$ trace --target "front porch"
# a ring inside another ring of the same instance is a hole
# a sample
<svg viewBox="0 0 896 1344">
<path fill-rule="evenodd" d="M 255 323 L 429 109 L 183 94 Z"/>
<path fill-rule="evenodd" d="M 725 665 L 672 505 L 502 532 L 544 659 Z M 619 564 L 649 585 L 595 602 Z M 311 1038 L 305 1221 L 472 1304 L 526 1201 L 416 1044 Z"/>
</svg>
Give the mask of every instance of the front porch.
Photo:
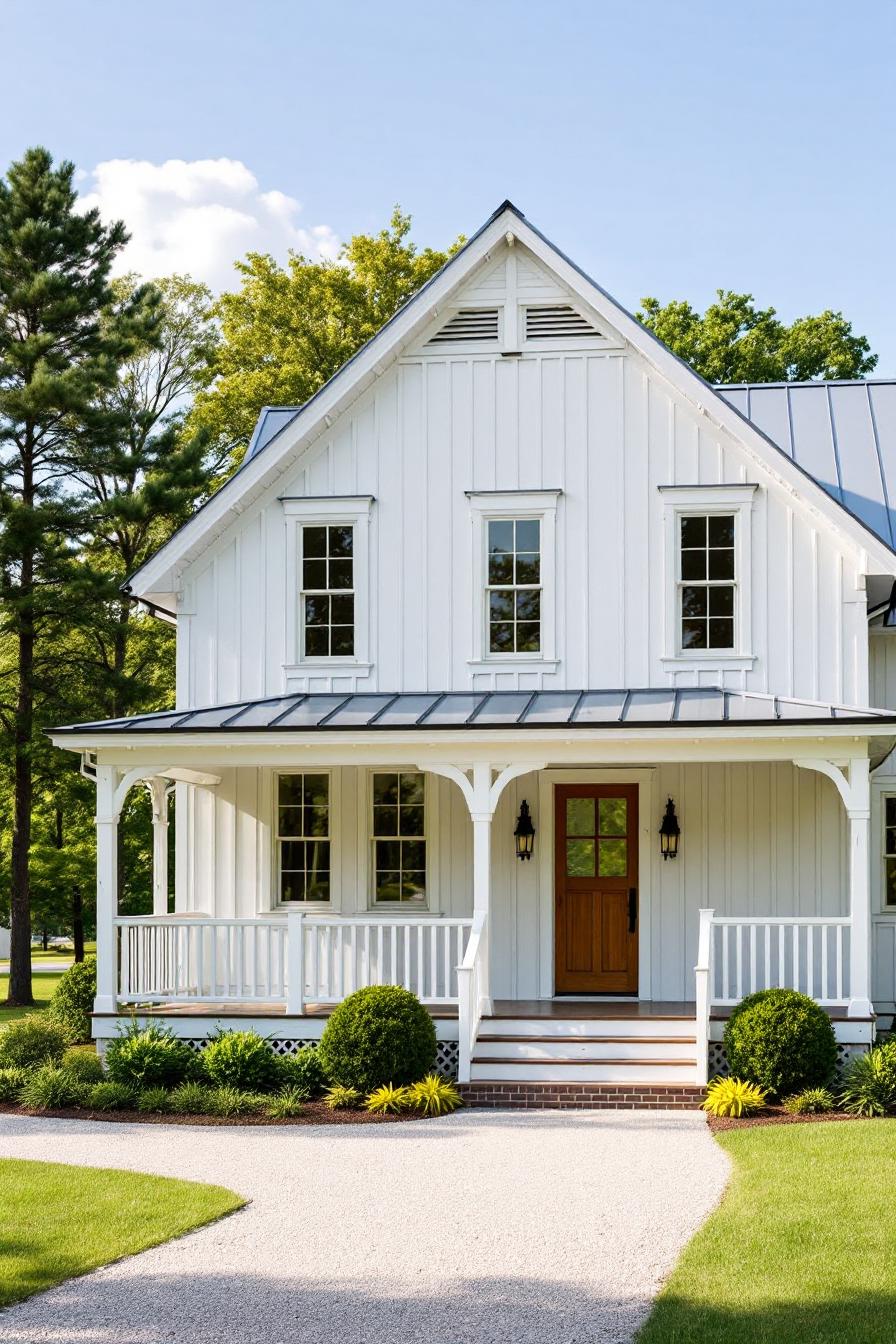
<svg viewBox="0 0 896 1344">
<path fill-rule="evenodd" d="M 261 724 L 279 705 L 148 717 L 138 732 L 123 724 L 75 729 L 64 745 L 81 747 L 98 790 L 98 1038 L 110 1034 L 123 1011 L 162 1013 L 180 1032 L 247 1020 L 287 1043 L 318 1037 L 330 1007 L 364 984 L 397 983 L 413 991 L 436 1017 L 440 1039 L 456 1044 L 460 1080 L 498 1081 L 512 1053 L 516 1078 L 561 1078 L 568 1069 L 596 1084 L 616 1082 L 620 1071 L 646 1084 L 671 1075 L 677 1085 L 698 1085 L 710 1074 L 721 1015 L 748 992 L 774 985 L 801 989 L 832 1011 L 845 1046 L 868 1042 L 872 1028 L 869 778 L 874 760 L 892 744 L 892 723 L 823 706 L 768 706 L 768 698 L 679 691 L 452 696 L 439 731 L 384 716 L 394 702 L 425 697 L 299 697 L 294 726 L 273 732 Z M 116 913 L 118 819 L 129 788 L 146 785 L 153 795 L 154 914 L 125 918 Z M 402 835 L 393 812 L 408 805 L 415 871 L 381 875 L 380 835 Z M 675 798 L 682 829 L 680 855 L 667 862 L 657 834 L 667 798 Z M 167 799 L 176 795 L 177 855 L 172 913 L 166 864 Z M 513 833 L 525 800 L 535 821 L 534 855 L 519 863 Z M 369 724 L 347 732 L 326 727 L 362 699 Z M 498 1003 L 516 1004 L 518 1031 L 496 1027 Z M 643 1031 L 650 1004 L 662 1006 L 663 1030 Z M 295 863 L 304 864 L 304 898 L 296 899 Z M 251 731 L 225 728 L 242 715 L 253 715 Z M 490 1036 L 519 1038 L 489 1053 Z M 392 771 L 397 795 L 376 792 Z M 695 716 L 709 702 L 712 721 Z M 765 721 L 751 718 L 758 701 Z"/>
</svg>

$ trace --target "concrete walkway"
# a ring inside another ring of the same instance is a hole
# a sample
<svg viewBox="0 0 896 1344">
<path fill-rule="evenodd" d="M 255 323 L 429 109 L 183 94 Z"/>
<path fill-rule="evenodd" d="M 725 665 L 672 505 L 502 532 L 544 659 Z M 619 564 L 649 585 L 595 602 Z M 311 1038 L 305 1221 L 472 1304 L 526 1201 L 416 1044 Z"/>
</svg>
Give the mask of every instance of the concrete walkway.
<svg viewBox="0 0 896 1344">
<path fill-rule="evenodd" d="M 468 1112 L 437 1121 L 376 1127 L 206 1128 L 137 1125 L 0 1116 L 0 1155 L 139 1170 L 223 1184 L 252 1199 L 248 1208 L 212 1226 L 88 1275 L 0 1313 L 0 1342 L 29 1344 L 424 1344 L 618 1344 L 630 1340 L 683 1246 L 718 1200 L 727 1178 L 727 1160 L 698 1114 L 661 1112 Z"/>
</svg>

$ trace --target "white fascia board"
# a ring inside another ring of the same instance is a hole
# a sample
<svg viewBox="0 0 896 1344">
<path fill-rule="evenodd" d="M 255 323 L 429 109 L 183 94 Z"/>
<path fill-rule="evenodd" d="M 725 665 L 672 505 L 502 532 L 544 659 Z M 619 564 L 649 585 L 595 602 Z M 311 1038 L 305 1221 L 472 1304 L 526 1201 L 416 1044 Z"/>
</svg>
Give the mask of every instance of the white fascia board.
<svg viewBox="0 0 896 1344">
<path fill-rule="evenodd" d="M 151 592 L 176 592 L 176 572 L 184 567 L 283 473 L 285 463 L 291 472 L 295 466 L 295 454 L 308 446 L 327 427 L 327 417 L 332 420 L 357 399 L 394 362 L 404 347 L 429 325 L 452 291 L 466 280 L 477 267 L 488 260 L 492 249 L 500 245 L 511 221 L 517 227 L 520 217 L 506 209 L 465 246 L 414 298 L 335 375 L 257 457 L 249 459 L 176 534 L 130 578 L 130 591 L 138 596 Z"/>
<path fill-rule="evenodd" d="M 777 445 L 740 414 L 711 386 L 567 259 L 524 220 L 514 216 L 514 230 L 522 243 L 550 267 L 635 349 L 693 409 L 731 437 L 776 483 L 819 520 L 841 537 L 845 537 L 851 546 L 882 567 L 882 572 L 896 576 L 896 554 L 862 523 L 834 500 Z"/>
</svg>

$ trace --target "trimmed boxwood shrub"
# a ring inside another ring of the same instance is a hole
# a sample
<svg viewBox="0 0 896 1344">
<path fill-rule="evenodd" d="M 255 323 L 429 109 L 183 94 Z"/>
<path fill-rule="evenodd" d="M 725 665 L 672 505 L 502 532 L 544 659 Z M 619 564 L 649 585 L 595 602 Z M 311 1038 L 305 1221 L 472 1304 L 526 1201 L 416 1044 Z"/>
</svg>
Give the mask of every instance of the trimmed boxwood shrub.
<svg viewBox="0 0 896 1344">
<path fill-rule="evenodd" d="M 51 999 L 48 1011 L 49 1016 L 64 1028 L 72 1042 L 89 1042 L 91 1038 L 91 1014 L 96 993 L 96 957 L 88 957 L 81 963 L 76 963 L 63 974 Z"/>
<path fill-rule="evenodd" d="M 67 1033 L 61 1025 L 49 1018 L 46 1013 L 33 1013 L 12 1022 L 0 1032 L 0 1067 L 19 1067 L 31 1070 L 47 1063 L 59 1065 L 70 1043 Z"/>
<path fill-rule="evenodd" d="M 437 1050 L 435 1028 L 429 1014 L 412 993 L 398 986 L 371 986 L 354 992 L 338 1005 L 329 1019 L 318 1048 L 321 1062 L 328 1078 L 341 1085 L 357 1089 L 365 1095 L 387 1082 L 399 1086 L 414 1083 L 434 1068 Z"/>
<path fill-rule="evenodd" d="M 747 996 L 731 1013 L 724 1031 L 724 1047 L 730 1073 L 757 1084 L 774 1097 L 784 1097 L 811 1087 L 825 1086 L 833 1076 L 837 1060 L 837 1050 L 834 1030 L 826 1013 L 814 1000 L 794 990 L 768 989 Z"/>
<path fill-rule="evenodd" d="M 107 1047 L 105 1057 L 106 1070 L 110 1081 L 120 1083 L 138 1092 L 153 1086 L 175 1087 L 185 1079 L 193 1059 L 193 1049 L 174 1036 L 170 1029 L 154 1022 L 142 1028 L 133 1022 L 122 1035 L 111 1041 Z"/>
<path fill-rule="evenodd" d="M 62 1067 L 84 1084 L 94 1084 L 104 1081 L 104 1071 L 101 1059 L 90 1046 L 74 1046 L 66 1051 L 62 1061 Z"/>
<path fill-rule="evenodd" d="M 275 1090 L 281 1083 L 281 1061 L 275 1056 L 266 1039 L 254 1031 L 239 1031 L 231 1030 L 218 1033 L 203 1050 L 201 1055 L 202 1075 L 213 1087 L 234 1089 L 239 1092 L 261 1093 Z"/>
</svg>

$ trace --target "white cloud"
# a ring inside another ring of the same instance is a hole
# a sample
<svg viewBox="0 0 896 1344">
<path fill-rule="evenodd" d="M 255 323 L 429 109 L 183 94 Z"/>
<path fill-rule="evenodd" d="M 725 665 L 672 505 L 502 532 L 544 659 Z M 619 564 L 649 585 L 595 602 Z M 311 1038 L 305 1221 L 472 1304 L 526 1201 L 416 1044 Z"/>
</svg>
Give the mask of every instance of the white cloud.
<svg viewBox="0 0 896 1344">
<path fill-rule="evenodd" d="M 300 227 L 296 220 L 302 208 L 297 200 L 277 190 L 262 192 L 254 175 L 242 161 L 225 158 L 189 161 L 171 160 L 159 164 L 138 160 L 118 159 L 100 162 L 89 177 L 81 202 L 85 209 L 97 206 L 106 220 L 123 219 L 132 238 L 117 260 L 116 273 L 133 271 L 147 278 L 182 272 L 204 281 L 217 291 L 237 286 L 233 263 L 248 251 L 270 252 L 282 262 L 290 248 L 312 258 L 334 258 L 339 248 L 339 238 L 328 224 Z"/>
</svg>

